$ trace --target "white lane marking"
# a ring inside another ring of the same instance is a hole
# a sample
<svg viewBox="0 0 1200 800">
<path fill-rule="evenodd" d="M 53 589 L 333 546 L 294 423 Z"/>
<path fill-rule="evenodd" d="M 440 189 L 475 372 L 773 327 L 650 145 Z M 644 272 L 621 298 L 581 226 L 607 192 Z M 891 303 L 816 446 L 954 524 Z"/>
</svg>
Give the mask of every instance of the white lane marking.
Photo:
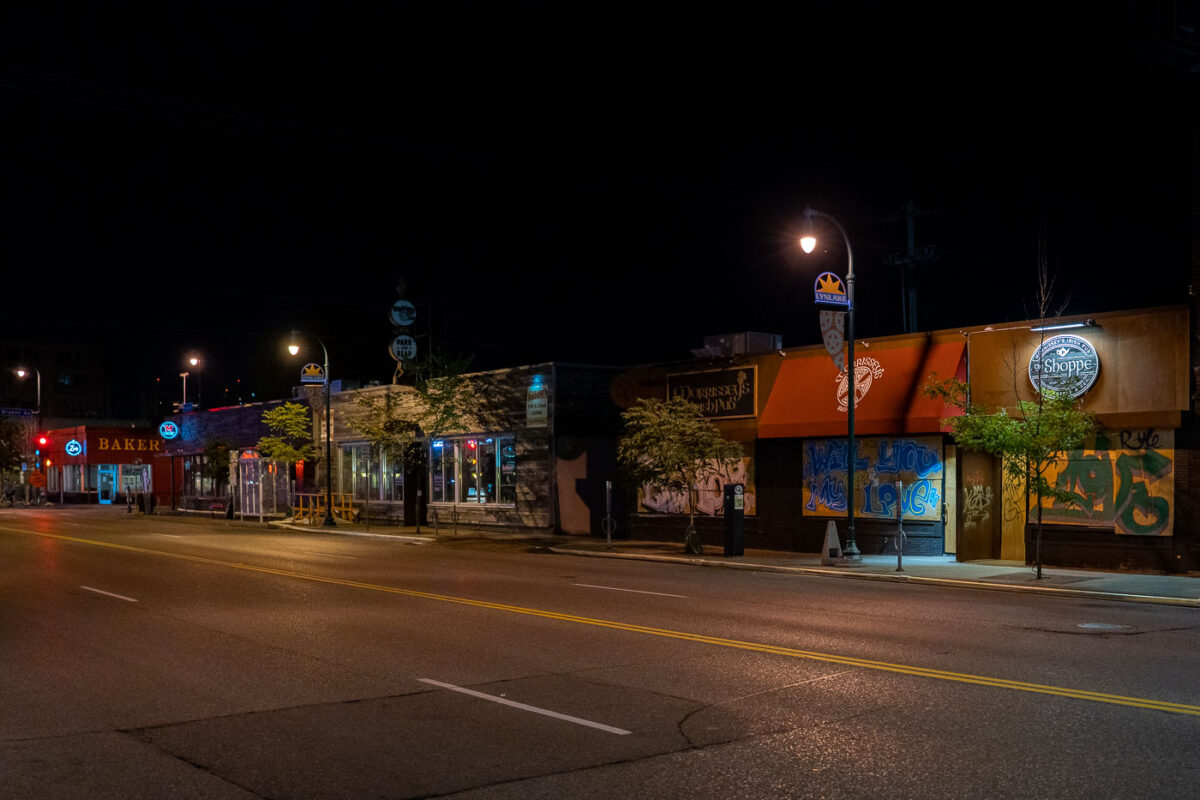
<svg viewBox="0 0 1200 800">
<path fill-rule="evenodd" d="M 661 596 L 680 598 L 687 598 L 687 596 L 683 595 L 631 589 L 615 587 L 575 583 L 574 586 L 589 588 L 593 588 L 624 592 L 637 593 Z"/>
<path fill-rule="evenodd" d="M 630 735 L 630 731 L 606 725 L 596 722 L 512 701 L 505 698 L 487 694 L 450 684 L 422 677 L 419 681 L 442 688 L 515 708 L 593 728 L 618 735 Z"/>
<path fill-rule="evenodd" d="M 164 537 L 173 538 L 183 538 L 182 535 L 177 535 L 161 533 L 154 533 L 153 535 Z"/>
<path fill-rule="evenodd" d="M 138 602 L 138 600 L 136 599 L 87 586 L 80 586 L 79 588 L 92 592 L 130 602 Z"/>
<path fill-rule="evenodd" d="M 333 554 L 323 553 L 312 551 L 299 551 L 302 553 L 325 557 L 330 557 L 355 560 L 358 558 L 357 557 Z"/>
</svg>

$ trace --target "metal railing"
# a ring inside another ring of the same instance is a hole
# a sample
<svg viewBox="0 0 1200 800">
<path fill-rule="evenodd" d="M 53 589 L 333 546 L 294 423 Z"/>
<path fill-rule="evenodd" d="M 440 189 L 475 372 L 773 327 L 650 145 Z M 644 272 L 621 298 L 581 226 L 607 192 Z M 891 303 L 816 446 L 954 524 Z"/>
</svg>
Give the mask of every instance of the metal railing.
<svg viewBox="0 0 1200 800">
<path fill-rule="evenodd" d="M 304 519 L 310 524 L 317 524 L 325 518 L 326 500 L 326 493 L 297 493 L 295 496 L 294 519 Z M 332 493 L 332 510 L 333 516 L 351 522 L 357 521 L 359 512 L 353 503 L 353 496 L 349 493 Z"/>
</svg>

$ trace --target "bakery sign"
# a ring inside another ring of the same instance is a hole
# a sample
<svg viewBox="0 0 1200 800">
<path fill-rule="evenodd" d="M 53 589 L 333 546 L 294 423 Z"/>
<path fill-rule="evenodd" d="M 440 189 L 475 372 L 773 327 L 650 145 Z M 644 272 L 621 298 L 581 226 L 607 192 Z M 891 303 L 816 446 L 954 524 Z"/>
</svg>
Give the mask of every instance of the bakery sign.
<svg viewBox="0 0 1200 800">
<path fill-rule="evenodd" d="M 1091 389 L 1098 377 L 1100 369 L 1100 361 L 1095 349 L 1087 340 L 1077 336 L 1065 334 L 1046 339 L 1035 351 L 1030 360 L 1028 369 L 1030 381 L 1035 389 L 1042 393 L 1062 394 L 1072 398 L 1078 398 Z"/>
<path fill-rule="evenodd" d="M 728 418 L 755 417 L 757 407 L 756 398 L 757 366 L 742 366 L 734 369 L 667 375 L 667 393 L 669 398 L 681 397 L 701 407 L 703 416 L 710 418 Z"/>
</svg>

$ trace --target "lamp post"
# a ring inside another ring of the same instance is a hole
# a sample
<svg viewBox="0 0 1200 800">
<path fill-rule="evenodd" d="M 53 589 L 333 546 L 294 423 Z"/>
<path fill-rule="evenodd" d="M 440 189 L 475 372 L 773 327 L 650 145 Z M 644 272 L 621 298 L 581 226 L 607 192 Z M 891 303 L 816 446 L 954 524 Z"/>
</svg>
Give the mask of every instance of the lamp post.
<svg viewBox="0 0 1200 800">
<path fill-rule="evenodd" d="M 202 406 L 202 374 L 198 369 L 200 362 L 199 356 L 192 355 L 187 358 L 187 364 L 195 371 L 197 387 L 197 398 L 196 407 L 199 408 Z M 190 370 L 188 374 L 192 374 Z"/>
<path fill-rule="evenodd" d="M 828 221 L 838 230 L 844 241 L 848 262 L 846 278 L 847 304 L 847 326 L 846 339 L 848 347 L 848 356 L 846 365 L 848 386 L 847 407 L 847 503 L 848 525 L 846 546 L 843 551 L 843 556 L 848 563 L 861 563 L 862 559 L 856 541 L 854 506 L 855 502 L 855 422 L 856 378 L 854 326 L 855 302 L 855 279 L 851 244 L 843 226 L 832 216 L 815 210 L 807 206 L 804 213 L 804 228 L 800 243 L 805 253 L 812 253 L 817 242 L 814 230 L 814 220 L 818 218 Z"/>
<path fill-rule="evenodd" d="M 182 379 L 182 400 L 180 410 L 182 412 L 186 411 L 187 401 L 186 397 L 187 379 L 189 372 L 186 371 L 179 374 Z"/>
<path fill-rule="evenodd" d="M 326 429 L 325 434 L 326 468 L 326 492 L 327 496 L 325 517 L 323 521 L 323 526 L 332 527 L 337 526 L 332 514 L 332 478 L 331 435 L 330 384 L 328 351 L 322 340 L 314 336 L 323 349 L 323 373 L 325 416 Z M 289 353 L 294 356 L 300 352 L 300 333 L 293 329 L 288 347 Z"/>
<path fill-rule="evenodd" d="M 36 406 L 35 413 L 40 416 L 40 394 L 41 384 L 40 371 L 36 368 L 31 368 L 36 376 Z M 23 379 L 29 374 L 30 370 L 24 367 L 18 367 L 15 372 L 19 378 Z"/>
</svg>

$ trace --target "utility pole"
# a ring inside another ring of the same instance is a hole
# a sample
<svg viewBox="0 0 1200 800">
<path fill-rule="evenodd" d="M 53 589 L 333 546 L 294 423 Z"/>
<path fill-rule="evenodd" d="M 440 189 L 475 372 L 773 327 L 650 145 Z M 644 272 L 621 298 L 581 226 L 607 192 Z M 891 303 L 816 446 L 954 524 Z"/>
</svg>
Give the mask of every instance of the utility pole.
<svg viewBox="0 0 1200 800">
<path fill-rule="evenodd" d="M 935 245 L 926 245 L 918 248 L 915 243 L 915 218 L 922 213 L 910 199 L 901 209 L 899 213 L 886 218 L 890 221 L 896 221 L 902 218 L 906 220 L 906 250 L 901 253 L 894 253 L 884 258 L 885 265 L 901 268 L 902 325 L 904 333 L 912 333 L 918 330 L 917 300 L 918 296 L 916 274 L 916 267 L 934 262 L 937 258 Z"/>
</svg>

